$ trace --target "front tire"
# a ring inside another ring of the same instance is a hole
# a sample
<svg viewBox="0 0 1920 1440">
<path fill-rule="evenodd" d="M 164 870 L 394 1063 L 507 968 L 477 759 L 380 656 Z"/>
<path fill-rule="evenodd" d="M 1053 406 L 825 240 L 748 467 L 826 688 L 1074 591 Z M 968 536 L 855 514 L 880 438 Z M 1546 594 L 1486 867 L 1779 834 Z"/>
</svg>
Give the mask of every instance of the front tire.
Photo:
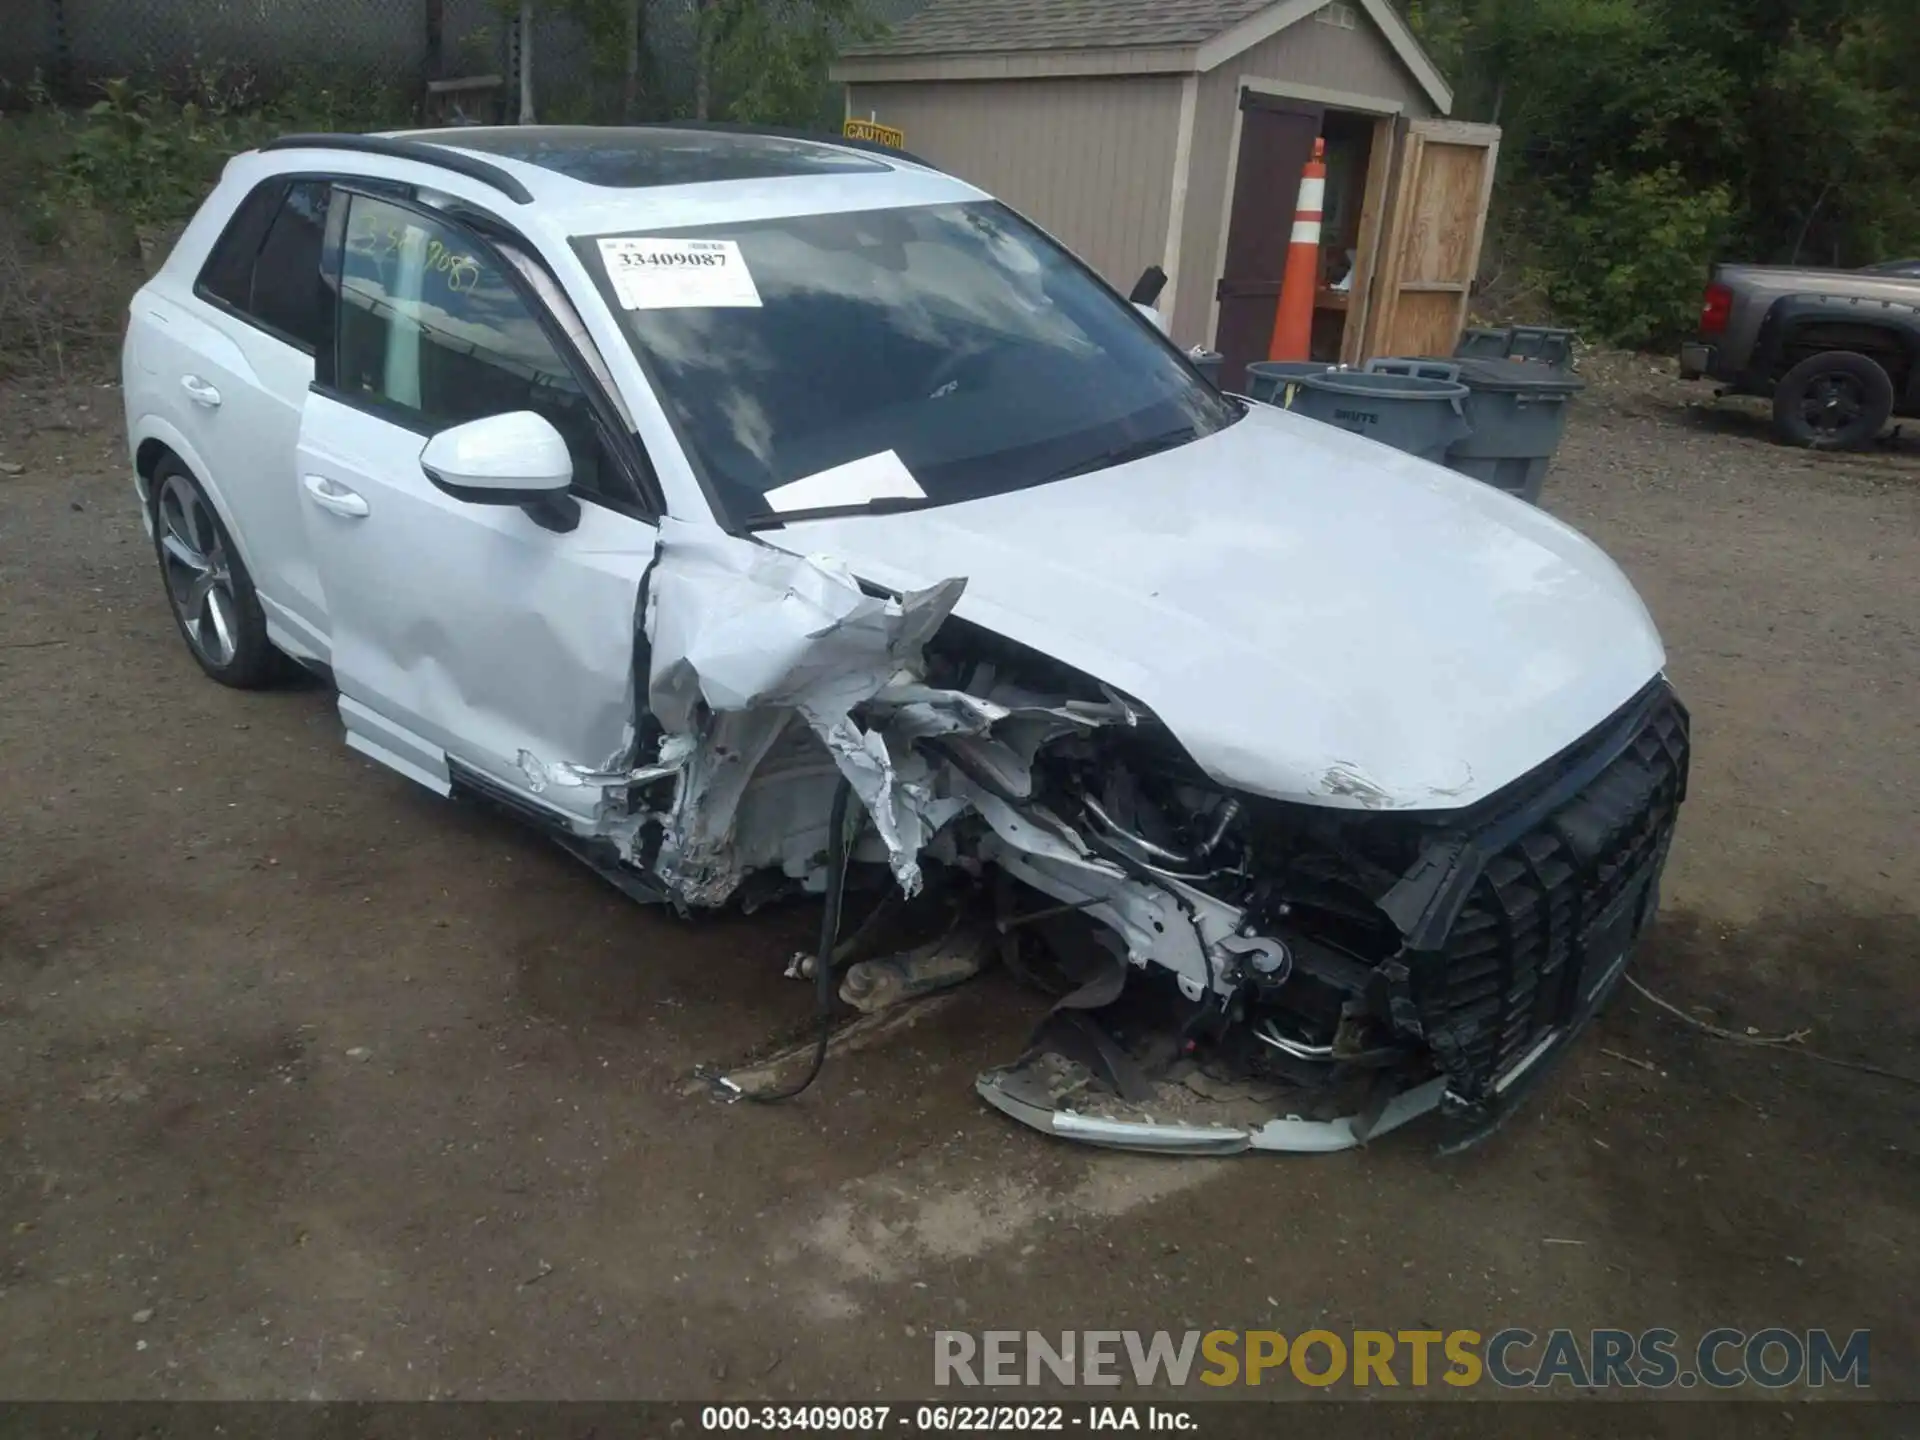
<svg viewBox="0 0 1920 1440">
<path fill-rule="evenodd" d="M 1852 449 L 1866 445 L 1880 433 L 1893 413 L 1894 386 L 1886 370 L 1870 356 L 1854 352 L 1836 351 L 1813 355 L 1792 368 L 1779 382 L 1773 400 L 1774 432 L 1783 443 L 1822 450 Z"/>
<path fill-rule="evenodd" d="M 256 689 L 272 683 L 282 673 L 279 654 L 267 638 L 264 619 L 251 578 L 216 511 L 196 479 L 175 458 L 167 457 L 157 466 L 151 481 L 156 553 L 176 624 L 192 656 L 209 677 L 233 688 Z"/>
</svg>

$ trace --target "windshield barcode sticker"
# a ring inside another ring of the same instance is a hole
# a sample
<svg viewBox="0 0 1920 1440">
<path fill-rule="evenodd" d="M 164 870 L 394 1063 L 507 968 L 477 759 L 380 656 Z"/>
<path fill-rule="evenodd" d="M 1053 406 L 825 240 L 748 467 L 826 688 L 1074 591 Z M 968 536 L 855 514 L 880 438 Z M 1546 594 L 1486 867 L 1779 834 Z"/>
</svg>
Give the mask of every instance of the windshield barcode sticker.
<svg viewBox="0 0 1920 1440">
<path fill-rule="evenodd" d="M 680 240 L 637 237 L 598 240 L 598 246 L 620 305 L 629 310 L 688 308 L 759 308 L 762 302 L 737 242 L 726 240 Z"/>
</svg>

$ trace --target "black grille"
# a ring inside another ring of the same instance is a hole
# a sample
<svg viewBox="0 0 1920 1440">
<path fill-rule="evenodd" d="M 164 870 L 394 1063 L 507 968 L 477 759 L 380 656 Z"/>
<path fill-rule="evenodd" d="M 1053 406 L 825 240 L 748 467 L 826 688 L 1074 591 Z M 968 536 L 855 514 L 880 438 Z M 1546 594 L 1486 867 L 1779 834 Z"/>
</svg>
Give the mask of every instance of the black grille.
<svg viewBox="0 0 1920 1440">
<path fill-rule="evenodd" d="M 1448 1078 L 1453 1096 L 1474 1105 L 1488 1098 L 1500 1077 L 1530 1054 L 1545 1036 L 1578 1022 L 1646 916 L 1650 886 L 1657 881 L 1685 789 L 1688 760 L 1688 718 L 1677 698 L 1663 684 L 1601 729 L 1612 757 L 1568 794 L 1565 774 L 1540 785 L 1536 795 L 1474 839 L 1484 860 L 1438 950 L 1407 955 L 1407 969 L 1421 1028 Z"/>
</svg>

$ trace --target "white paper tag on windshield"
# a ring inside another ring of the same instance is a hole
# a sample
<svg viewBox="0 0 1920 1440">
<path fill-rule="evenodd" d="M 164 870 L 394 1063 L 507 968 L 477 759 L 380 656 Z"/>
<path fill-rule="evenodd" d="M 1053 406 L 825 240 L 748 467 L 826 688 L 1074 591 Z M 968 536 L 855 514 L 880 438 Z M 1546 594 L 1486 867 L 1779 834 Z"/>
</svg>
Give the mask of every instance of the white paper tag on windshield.
<svg viewBox="0 0 1920 1440">
<path fill-rule="evenodd" d="M 818 472 L 767 492 L 764 497 L 771 510 L 784 512 L 840 506 L 854 506 L 879 498 L 925 499 L 925 492 L 894 451 L 888 450 Z"/>
<path fill-rule="evenodd" d="M 598 245 L 620 304 L 630 310 L 689 308 L 759 308 L 762 302 L 737 242 L 726 240 L 680 240 L 641 238 L 600 238 Z"/>
</svg>

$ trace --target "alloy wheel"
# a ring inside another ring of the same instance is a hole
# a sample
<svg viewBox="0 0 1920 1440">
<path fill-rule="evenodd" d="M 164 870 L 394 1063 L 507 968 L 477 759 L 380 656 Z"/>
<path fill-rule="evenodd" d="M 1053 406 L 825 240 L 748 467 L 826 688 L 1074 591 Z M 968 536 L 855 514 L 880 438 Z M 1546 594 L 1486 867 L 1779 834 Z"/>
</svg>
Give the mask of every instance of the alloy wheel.
<svg viewBox="0 0 1920 1440">
<path fill-rule="evenodd" d="M 1837 434 L 1852 425 L 1862 414 L 1865 403 L 1864 391 L 1859 381 L 1853 376 L 1837 371 L 1815 376 L 1808 384 L 1801 401 L 1801 412 L 1809 427 L 1823 435 Z"/>
<path fill-rule="evenodd" d="M 217 523 L 205 499 L 188 478 L 170 473 L 162 483 L 155 512 L 160 548 L 169 593 L 187 639 L 204 662 L 217 670 L 228 666 L 236 655 L 239 613 L 230 564 Z"/>
</svg>

